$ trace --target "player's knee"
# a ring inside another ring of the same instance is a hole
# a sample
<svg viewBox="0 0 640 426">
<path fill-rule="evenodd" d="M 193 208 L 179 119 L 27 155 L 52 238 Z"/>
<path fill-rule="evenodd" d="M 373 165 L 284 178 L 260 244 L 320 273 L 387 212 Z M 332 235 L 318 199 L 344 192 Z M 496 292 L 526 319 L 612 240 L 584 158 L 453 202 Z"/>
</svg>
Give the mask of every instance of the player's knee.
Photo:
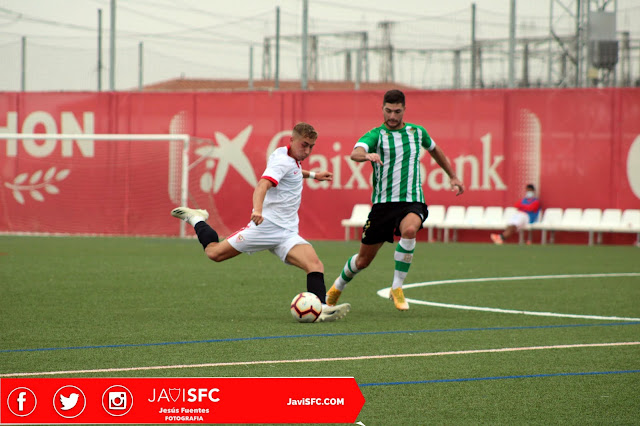
<svg viewBox="0 0 640 426">
<path fill-rule="evenodd" d="M 401 236 L 405 239 L 415 239 L 417 236 L 418 230 L 421 229 L 417 226 L 407 226 L 403 231 Z"/>
<path fill-rule="evenodd" d="M 313 272 L 319 272 L 324 273 L 324 266 L 320 259 L 316 258 L 317 259 L 312 260 L 309 266 L 309 270 Z"/>
</svg>

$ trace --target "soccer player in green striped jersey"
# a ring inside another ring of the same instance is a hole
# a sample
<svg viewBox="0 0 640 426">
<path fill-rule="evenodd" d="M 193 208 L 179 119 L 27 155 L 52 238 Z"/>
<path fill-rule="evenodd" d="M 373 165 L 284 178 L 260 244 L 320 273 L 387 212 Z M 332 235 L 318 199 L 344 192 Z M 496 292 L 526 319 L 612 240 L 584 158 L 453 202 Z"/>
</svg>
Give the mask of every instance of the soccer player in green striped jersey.
<svg viewBox="0 0 640 426">
<path fill-rule="evenodd" d="M 352 160 L 358 162 L 370 161 L 373 167 L 373 176 L 372 209 L 364 227 L 359 252 L 350 258 L 328 292 L 326 300 L 328 305 L 335 305 L 345 287 L 357 273 L 369 266 L 385 241 L 394 243 L 394 236 L 400 236 L 394 255 L 395 267 L 390 294 L 396 308 L 402 311 L 410 309 L 402 290 L 402 286 L 412 261 L 416 240 L 416 236 L 428 214 L 421 183 L 420 166 L 420 147 L 425 149 L 450 178 L 451 189 L 458 195 L 464 193 L 464 185 L 454 172 L 448 159 L 422 126 L 405 122 L 403 118 L 405 110 L 405 96 L 400 90 L 390 90 L 384 94 L 382 110 L 384 121 L 382 125 L 369 131 L 357 141 L 351 155 Z"/>
</svg>

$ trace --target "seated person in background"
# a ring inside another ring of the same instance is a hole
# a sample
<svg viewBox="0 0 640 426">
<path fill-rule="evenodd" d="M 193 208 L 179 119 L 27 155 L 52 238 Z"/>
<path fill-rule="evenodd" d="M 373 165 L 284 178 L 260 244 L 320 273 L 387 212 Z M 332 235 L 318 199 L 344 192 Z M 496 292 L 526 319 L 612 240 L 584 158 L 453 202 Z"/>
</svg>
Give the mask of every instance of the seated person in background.
<svg viewBox="0 0 640 426">
<path fill-rule="evenodd" d="M 501 234 L 493 233 L 490 235 L 492 240 L 495 244 L 501 245 L 506 240 L 529 223 L 533 223 L 537 220 L 540 210 L 540 201 L 536 196 L 534 184 L 528 184 L 526 187 L 525 197 L 514 206 L 519 210 L 508 220 L 508 224 L 506 228 Z"/>
</svg>

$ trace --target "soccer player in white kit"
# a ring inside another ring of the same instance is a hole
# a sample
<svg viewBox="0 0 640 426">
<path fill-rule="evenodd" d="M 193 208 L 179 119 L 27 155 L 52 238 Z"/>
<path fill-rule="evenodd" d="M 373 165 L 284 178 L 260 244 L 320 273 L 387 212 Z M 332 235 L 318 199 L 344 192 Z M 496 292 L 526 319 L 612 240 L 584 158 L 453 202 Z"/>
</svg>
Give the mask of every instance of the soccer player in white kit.
<svg viewBox="0 0 640 426">
<path fill-rule="evenodd" d="M 171 212 L 172 216 L 184 220 L 193 226 L 208 258 L 216 262 L 224 261 L 243 253 L 252 253 L 267 250 L 279 257 L 284 263 L 293 265 L 307 272 L 307 291 L 316 294 L 323 304 L 322 312 L 317 321 L 334 321 L 344 317 L 351 310 L 348 303 L 328 307 L 325 302 L 326 290 L 324 279 L 324 267 L 311 244 L 298 234 L 298 214 L 303 186 L 302 178 L 310 178 L 322 181 L 332 180 L 332 173 L 327 171 L 311 172 L 302 169 L 301 162 L 310 155 L 318 136 L 314 128 L 306 123 L 298 123 L 293 129 L 289 146 L 277 148 L 270 156 L 266 168 L 253 193 L 253 207 L 249 224 L 220 242 L 217 232 L 206 222 L 209 216 L 207 210 L 193 209 L 184 206 L 175 208 Z"/>
</svg>

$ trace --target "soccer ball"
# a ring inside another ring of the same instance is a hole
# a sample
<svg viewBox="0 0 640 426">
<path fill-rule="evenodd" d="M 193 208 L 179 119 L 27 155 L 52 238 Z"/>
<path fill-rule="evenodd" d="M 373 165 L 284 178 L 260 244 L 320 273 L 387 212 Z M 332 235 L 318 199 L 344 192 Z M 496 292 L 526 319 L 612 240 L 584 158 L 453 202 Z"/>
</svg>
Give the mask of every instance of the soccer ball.
<svg viewBox="0 0 640 426">
<path fill-rule="evenodd" d="M 315 294 L 308 292 L 303 292 L 294 297 L 291 303 L 291 315 L 299 322 L 308 323 L 315 322 L 322 312 L 322 304 L 319 298 Z"/>
</svg>

